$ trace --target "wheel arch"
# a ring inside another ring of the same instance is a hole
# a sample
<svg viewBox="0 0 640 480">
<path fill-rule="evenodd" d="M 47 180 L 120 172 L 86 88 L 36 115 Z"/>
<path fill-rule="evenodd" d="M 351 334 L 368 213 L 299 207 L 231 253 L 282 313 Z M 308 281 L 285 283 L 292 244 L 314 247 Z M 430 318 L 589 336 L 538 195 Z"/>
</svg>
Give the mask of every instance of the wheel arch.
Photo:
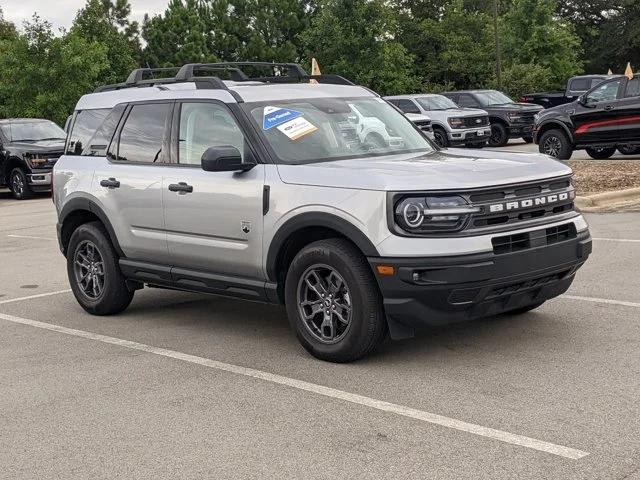
<svg viewBox="0 0 640 480">
<path fill-rule="evenodd" d="M 68 244 L 72 234 L 80 225 L 93 221 L 98 221 L 103 224 L 109 236 L 111 242 L 119 257 L 125 257 L 117 239 L 113 227 L 104 211 L 98 206 L 96 202 L 86 198 L 75 198 L 68 201 L 62 209 L 59 216 L 59 239 L 62 252 L 66 257 Z"/>
<path fill-rule="evenodd" d="M 554 129 L 558 129 L 564 132 L 571 143 L 574 144 L 574 138 L 568 126 L 563 123 L 558 121 L 553 120 L 544 123 L 539 126 L 536 137 L 539 141 L 544 133 L 550 130 Z"/>
</svg>

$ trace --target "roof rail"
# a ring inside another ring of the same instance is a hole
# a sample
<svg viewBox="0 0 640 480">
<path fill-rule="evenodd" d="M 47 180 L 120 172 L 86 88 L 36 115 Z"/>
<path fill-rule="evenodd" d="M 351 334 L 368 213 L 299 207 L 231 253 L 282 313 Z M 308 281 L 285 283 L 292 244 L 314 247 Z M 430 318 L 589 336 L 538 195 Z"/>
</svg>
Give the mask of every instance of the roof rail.
<svg viewBox="0 0 640 480">
<path fill-rule="evenodd" d="M 154 77 L 155 72 L 165 72 L 170 71 L 177 72 L 179 68 L 175 67 L 166 67 L 162 68 L 141 68 L 135 69 L 131 72 L 127 78 L 124 83 L 134 85 L 144 79 L 145 74 L 150 74 L 152 80 Z M 160 78 L 166 78 L 165 76 Z"/>
<path fill-rule="evenodd" d="M 271 68 L 275 76 L 280 76 L 289 77 L 293 76 L 298 78 L 308 75 L 299 64 L 293 63 L 261 62 L 240 61 L 240 62 L 192 63 L 194 64 L 185 64 L 175 76 L 183 80 L 196 76 L 197 71 L 205 71 L 213 69 L 219 70 L 224 69 L 239 71 L 243 78 L 233 80 L 239 81 L 258 80 L 257 78 L 249 77 L 241 67 L 248 67 Z M 282 69 L 286 69 L 286 75 L 280 75 Z"/>
</svg>

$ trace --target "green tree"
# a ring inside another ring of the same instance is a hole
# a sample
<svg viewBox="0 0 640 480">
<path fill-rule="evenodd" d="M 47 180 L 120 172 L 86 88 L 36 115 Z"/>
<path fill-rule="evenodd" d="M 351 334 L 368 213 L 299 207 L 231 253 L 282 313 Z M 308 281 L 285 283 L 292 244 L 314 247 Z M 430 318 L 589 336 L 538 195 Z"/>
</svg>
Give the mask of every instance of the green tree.
<svg viewBox="0 0 640 480">
<path fill-rule="evenodd" d="M 5 42 L 6 47 L 0 53 L 0 63 L 3 68 L 3 73 L 0 77 L 0 116 L 9 117 L 39 117 L 51 119 L 61 125 L 72 111 L 79 97 L 94 88 L 102 70 L 107 63 L 107 50 L 105 46 L 95 42 L 88 42 L 77 34 L 69 33 L 59 37 L 54 36 L 49 23 L 35 15 L 31 21 L 24 24 L 24 32 L 13 40 Z"/>
<path fill-rule="evenodd" d="M 17 31 L 14 24 L 4 18 L 4 14 L 2 9 L 0 6 L 0 41 L 11 40 L 15 39 L 17 36 Z"/>
<path fill-rule="evenodd" d="M 100 75 L 100 82 L 105 83 L 115 83 L 123 81 L 133 69 L 138 66 L 141 50 L 139 40 L 139 27 L 137 23 L 129 20 L 131 7 L 127 0 L 87 0 L 85 7 L 78 11 L 70 31 L 88 42 L 97 42 L 105 46 L 107 50 L 107 60 Z"/>
<path fill-rule="evenodd" d="M 325 0 L 319 3 L 319 10 L 312 22 L 311 27 L 301 35 L 306 45 L 306 56 L 317 58 L 323 71 L 342 75 L 357 83 L 368 86 L 383 94 L 401 93 L 414 90 L 418 84 L 418 78 L 412 73 L 414 58 L 395 37 L 397 29 L 394 12 L 384 0 Z"/>
</svg>

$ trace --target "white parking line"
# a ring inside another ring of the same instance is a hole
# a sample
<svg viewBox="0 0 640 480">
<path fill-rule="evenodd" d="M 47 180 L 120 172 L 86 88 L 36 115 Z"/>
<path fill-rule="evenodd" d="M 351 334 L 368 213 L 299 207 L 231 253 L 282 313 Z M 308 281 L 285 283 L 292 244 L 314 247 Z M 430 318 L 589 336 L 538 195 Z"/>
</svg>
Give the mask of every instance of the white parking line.
<svg viewBox="0 0 640 480">
<path fill-rule="evenodd" d="M 565 298 L 573 300 L 587 301 L 587 302 L 607 304 L 618 305 L 632 307 L 636 308 L 640 308 L 640 303 L 625 301 L 593 297 L 578 296 L 574 295 L 569 295 L 565 294 L 559 298 Z"/>
<path fill-rule="evenodd" d="M 528 448 L 575 460 L 587 456 L 587 452 L 539 440 L 532 438 L 478 425 L 424 411 L 363 396 L 267 372 L 235 365 L 122 339 L 23 318 L 0 313 L 0 319 L 16 323 L 118 346 L 149 353 L 235 374 L 253 378 L 333 398 L 429 423 Z"/>
<path fill-rule="evenodd" d="M 6 237 L 17 238 L 33 239 L 42 240 L 46 240 L 53 241 L 57 240 L 55 238 L 26 235 L 18 235 L 10 234 Z"/>
<path fill-rule="evenodd" d="M 32 295 L 4 300 L 0 300 L 0 305 L 27 300 L 45 297 L 71 292 L 70 288 L 69 289 L 62 290 L 45 293 L 37 294 Z"/>
<path fill-rule="evenodd" d="M 609 238 L 596 237 L 592 240 L 601 241 L 621 242 L 626 243 L 640 243 L 640 239 L 629 239 Z"/>
</svg>

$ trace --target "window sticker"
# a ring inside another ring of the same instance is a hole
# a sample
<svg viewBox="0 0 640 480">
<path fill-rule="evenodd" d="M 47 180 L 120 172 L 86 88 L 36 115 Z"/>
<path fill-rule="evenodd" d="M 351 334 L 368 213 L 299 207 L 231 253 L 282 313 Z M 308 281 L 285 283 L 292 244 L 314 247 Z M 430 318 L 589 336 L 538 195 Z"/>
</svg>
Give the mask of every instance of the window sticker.
<svg viewBox="0 0 640 480">
<path fill-rule="evenodd" d="M 278 126 L 277 129 L 287 136 L 289 139 L 294 141 L 299 139 L 306 135 L 307 135 L 316 131 L 318 128 L 302 117 L 299 117 Z"/>
<path fill-rule="evenodd" d="M 263 130 L 267 130 L 299 117 L 303 114 L 301 112 L 280 107 L 270 106 L 265 106 L 263 113 Z"/>
</svg>

